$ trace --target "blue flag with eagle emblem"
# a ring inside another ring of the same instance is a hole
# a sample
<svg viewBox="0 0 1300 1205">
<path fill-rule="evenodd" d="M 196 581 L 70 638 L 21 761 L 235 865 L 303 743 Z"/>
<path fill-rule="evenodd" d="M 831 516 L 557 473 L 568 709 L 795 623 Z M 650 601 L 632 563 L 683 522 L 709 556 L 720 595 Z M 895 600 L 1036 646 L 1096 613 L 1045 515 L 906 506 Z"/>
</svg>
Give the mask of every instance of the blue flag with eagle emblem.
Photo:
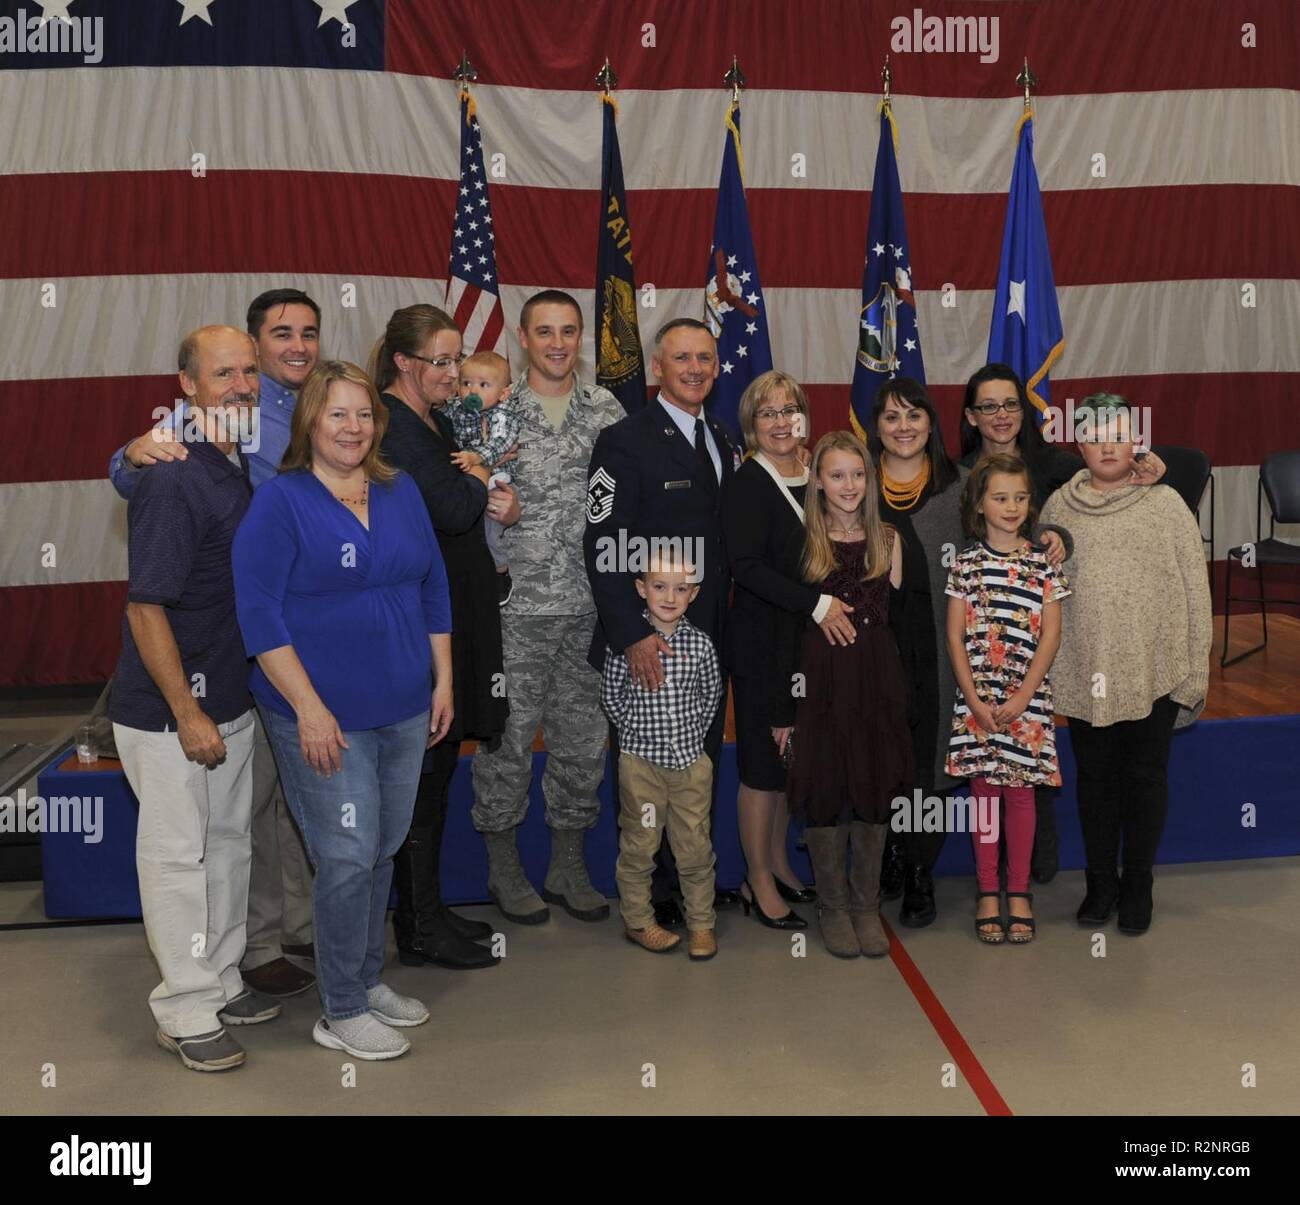
<svg viewBox="0 0 1300 1205">
<path fill-rule="evenodd" d="M 744 192 L 739 104 L 733 103 L 726 114 L 726 135 L 712 245 L 710 249 L 705 297 L 705 319 L 717 340 L 720 372 L 706 403 L 709 412 L 738 432 L 738 400 L 751 380 L 773 367 L 765 307 Z"/>
<path fill-rule="evenodd" d="M 862 438 L 870 428 L 870 411 L 881 382 L 899 376 L 910 377 L 924 383 L 925 375 L 911 274 L 910 258 L 896 154 L 897 130 L 888 105 L 882 103 L 878 146 L 871 200 L 854 373 L 851 394 L 851 423 Z"/>
</svg>

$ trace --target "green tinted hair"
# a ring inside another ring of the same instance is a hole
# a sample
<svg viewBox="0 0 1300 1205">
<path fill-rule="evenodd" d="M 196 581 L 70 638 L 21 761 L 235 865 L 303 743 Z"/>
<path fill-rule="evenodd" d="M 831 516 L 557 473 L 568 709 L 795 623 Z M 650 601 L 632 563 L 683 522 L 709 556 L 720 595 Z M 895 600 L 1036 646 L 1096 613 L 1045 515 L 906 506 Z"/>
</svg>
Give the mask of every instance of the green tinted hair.
<svg viewBox="0 0 1300 1205">
<path fill-rule="evenodd" d="M 1130 403 L 1122 396 L 1114 393 L 1100 392 L 1086 397 L 1074 407 L 1075 431 L 1076 441 L 1079 421 L 1086 418 L 1095 430 L 1100 428 L 1119 415 L 1128 415 L 1131 409 Z"/>
</svg>

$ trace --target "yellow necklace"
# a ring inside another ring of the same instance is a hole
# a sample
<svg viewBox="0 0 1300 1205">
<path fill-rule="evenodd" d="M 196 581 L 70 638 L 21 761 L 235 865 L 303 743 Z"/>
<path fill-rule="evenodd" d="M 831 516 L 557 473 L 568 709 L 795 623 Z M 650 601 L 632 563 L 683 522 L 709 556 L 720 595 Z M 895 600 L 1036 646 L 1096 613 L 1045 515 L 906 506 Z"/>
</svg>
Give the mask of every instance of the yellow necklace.
<svg viewBox="0 0 1300 1205">
<path fill-rule="evenodd" d="M 882 494 L 887 504 L 894 510 L 905 510 L 914 505 L 924 491 L 929 479 L 929 464 L 928 457 L 923 460 L 922 470 L 911 482 L 900 484 L 891 478 L 884 466 L 883 458 L 880 464 L 880 474 Z"/>
</svg>

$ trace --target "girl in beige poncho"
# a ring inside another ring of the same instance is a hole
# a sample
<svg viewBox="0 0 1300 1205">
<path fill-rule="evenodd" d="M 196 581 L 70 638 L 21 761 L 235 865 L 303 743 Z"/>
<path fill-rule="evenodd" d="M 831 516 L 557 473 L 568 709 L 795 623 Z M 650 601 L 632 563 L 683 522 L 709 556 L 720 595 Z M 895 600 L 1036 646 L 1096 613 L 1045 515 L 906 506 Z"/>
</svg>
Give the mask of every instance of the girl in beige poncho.
<svg viewBox="0 0 1300 1205">
<path fill-rule="evenodd" d="M 1211 601 L 1199 527 L 1181 497 L 1169 487 L 1130 485 L 1134 455 L 1127 403 L 1117 395 L 1100 394 L 1086 399 L 1074 413 L 1090 430 L 1077 433 L 1086 466 L 1048 500 L 1041 521 L 1068 527 L 1074 548 L 1063 569 L 1075 592 L 1062 603 L 1062 644 L 1052 669 L 1057 710 L 1068 717 L 1077 769 L 1077 799 L 1087 858 L 1087 894 L 1076 915 L 1081 924 L 1104 925 L 1118 902 L 1120 930 L 1132 934 L 1146 932 L 1152 915 L 1152 871 L 1167 812 L 1169 750 L 1173 730 L 1191 723 L 1203 707 L 1208 682 L 1211 639 Z M 1123 836 L 1122 876 L 1117 875 Z"/>
</svg>

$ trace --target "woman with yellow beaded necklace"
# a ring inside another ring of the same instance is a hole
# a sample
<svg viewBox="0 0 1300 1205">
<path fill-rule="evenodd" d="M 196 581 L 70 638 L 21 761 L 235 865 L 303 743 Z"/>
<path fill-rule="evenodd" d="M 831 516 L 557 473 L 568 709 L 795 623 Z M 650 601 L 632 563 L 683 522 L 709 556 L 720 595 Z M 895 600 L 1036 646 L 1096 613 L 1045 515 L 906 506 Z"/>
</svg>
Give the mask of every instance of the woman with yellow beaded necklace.
<svg viewBox="0 0 1300 1205">
<path fill-rule="evenodd" d="M 946 615 L 946 551 L 955 554 L 965 544 L 960 515 L 960 486 L 969 471 L 954 464 L 946 453 L 936 412 L 923 384 L 909 378 L 896 378 L 881 385 L 871 416 L 870 445 L 878 465 L 880 481 L 880 516 L 897 529 L 903 545 L 903 589 L 900 615 L 895 625 L 911 695 L 910 708 L 916 783 L 925 795 L 942 795 L 956 788 L 959 782 L 944 773 L 948 714 L 956 686 L 944 646 Z M 936 917 L 931 870 L 943 845 L 944 833 L 906 833 L 886 851 L 881 897 L 904 896 L 899 920 L 910 927 L 924 927 Z"/>
</svg>

